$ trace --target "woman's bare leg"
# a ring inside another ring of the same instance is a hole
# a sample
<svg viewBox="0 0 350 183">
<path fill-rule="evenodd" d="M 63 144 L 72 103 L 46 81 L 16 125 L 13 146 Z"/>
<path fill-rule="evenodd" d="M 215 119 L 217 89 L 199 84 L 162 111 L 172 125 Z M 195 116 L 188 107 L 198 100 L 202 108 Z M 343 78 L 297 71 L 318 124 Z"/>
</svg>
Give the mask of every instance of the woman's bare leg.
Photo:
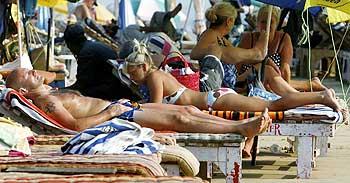
<svg viewBox="0 0 350 183">
<path fill-rule="evenodd" d="M 214 116 L 194 110 L 192 107 L 180 106 L 180 108 L 173 110 L 155 110 L 146 108 L 141 111 L 135 111 L 134 116 L 135 121 L 142 126 L 152 128 L 156 130 L 171 130 L 179 132 L 207 133 L 238 133 L 244 136 L 251 137 L 259 133 L 264 132 L 271 122 L 266 110 L 262 116 L 255 117 L 235 122 Z"/>
<path fill-rule="evenodd" d="M 291 93 L 299 92 L 295 89 L 284 80 L 271 66 L 267 65 L 265 67 L 265 73 L 264 84 L 268 85 L 271 90 L 280 96 L 282 96 L 282 97 Z"/>
<path fill-rule="evenodd" d="M 275 101 L 267 101 L 259 98 L 251 97 L 247 97 L 237 94 L 228 94 L 223 96 L 216 100 L 213 106 L 213 110 L 248 111 L 254 112 L 258 111 L 262 111 L 266 108 L 272 111 L 278 111 L 285 110 L 293 108 L 300 106 L 312 104 L 323 104 L 330 107 L 335 110 L 339 110 L 340 108 L 338 103 L 334 97 L 331 89 L 327 89 L 327 90 L 319 92 L 296 92 L 290 93 Z"/>
<path fill-rule="evenodd" d="M 203 118 L 203 115 L 205 115 L 205 118 L 208 119 L 214 120 L 218 120 L 218 117 L 216 116 L 207 114 L 203 112 L 199 109 L 197 107 L 188 105 L 189 106 L 179 105 L 165 104 L 161 104 L 161 105 L 157 103 L 144 103 L 146 104 L 142 104 L 143 108 L 147 109 L 158 110 L 177 111 L 185 109 L 183 108 L 185 107 L 191 111 L 191 114 L 200 118 Z"/>
<path fill-rule="evenodd" d="M 290 83 L 290 85 L 294 88 L 299 91 L 311 91 L 310 84 L 311 83 L 307 80 L 291 80 Z M 315 91 L 322 91 L 327 89 L 327 87 L 322 84 L 318 77 L 313 77 L 311 81 L 312 90 Z"/>
</svg>

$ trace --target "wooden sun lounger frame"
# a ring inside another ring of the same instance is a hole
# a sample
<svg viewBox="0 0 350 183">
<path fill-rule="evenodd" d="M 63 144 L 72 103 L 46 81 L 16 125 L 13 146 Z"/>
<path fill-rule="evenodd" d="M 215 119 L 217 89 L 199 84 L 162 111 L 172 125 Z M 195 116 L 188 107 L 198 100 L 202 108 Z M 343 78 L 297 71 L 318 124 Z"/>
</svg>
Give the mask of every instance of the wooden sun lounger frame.
<svg viewBox="0 0 350 183">
<path fill-rule="evenodd" d="M 49 154 L 40 154 L 27 157 L 0 157 L 0 168 L 2 172 L 17 172 L 40 173 L 68 174 L 72 175 L 77 174 L 113 174 L 117 175 L 121 173 L 131 175 L 137 175 L 149 177 L 160 176 L 165 176 L 166 174 L 164 170 L 156 160 L 150 156 L 132 155 L 133 156 L 115 155 L 55 155 Z M 147 162 L 147 165 L 143 164 Z"/>
<path fill-rule="evenodd" d="M 242 144 L 244 140 L 243 136 L 236 134 L 210 134 L 188 133 L 176 133 L 174 134 L 167 134 L 176 138 L 178 143 L 192 152 L 202 164 L 201 167 L 202 179 L 211 179 L 212 171 L 212 163 L 216 163 L 226 176 L 226 182 L 241 182 L 242 176 Z M 300 119 L 296 120 L 291 120 L 275 121 L 271 127 L 264 133 L 261 135 L 272 136 L 294 136 L 298 141 L 296 149 L 298 153 L 297 164 L 297 178 L 310 178 L 311 176 L 312 169 L 317 164 L 315 162 L 317 155 L 325 156 L 327 152 L 328 144 L 327 146 L 328 137 L 334 137 L 336 125 L 329 123 L 323 123 L 319 120 L 305 120 Z M 23 119 L 9 110 L 3 108 L 4 101 L 0 108 L 0 112 L 7 116 L 11 117 L 15 120 L 24 124 L 28 123 L 28 121 Z M 37 128 L 36 126 L 32 126 L 30 127 Z M 43 130 L 41 126 L 39 130 Z"/>
<path fill-rule="evenodd" d="M 210 134 L 188 133 L 176 133 L 174 134 L 167 134 L 177 139 L 177 143 L 190 150 L 198 159 L 201 163 L 201 170 L 199 175 L 202 179 L 211 180 L 212 176 L 212 164 L 215 163 L 226 176 L 226 182 L 232 182 L 237 183 L 242 182 L 242 150 L 244 138 L 240 135 L 236 134 Z M 329 123 L 324 123 L 319 120 L 284 120 L 282 121 L 274 121 L 270 128 L 259 136 L 294 136 L 298 143 L 296 143 L 297 157 L 297 177 L 304 179 L 311 178 L 312 168 L 316 167 L 316 156 L 326 156 L 328 147 L 328 137 L 334 137 L 336 125 Z"/>
<path fill-rule="evenodd" d="M 57 175 L 53 174 L 31 173 L 16 173 L 0 173 L 0 177 L 2 177 L 2 181 L 6 182 L 17 183 L 27 183 L 50 182 L 65 182 L 69 181 L 71 183 L 86 183 L 97 182 L 101 183 L 120 182 L 128 182 L 141 183 L 145 182 L 150 183 L 169 182 L 176 183 L 192 183 L 205 182 L 197 177 L 190 177 L 168 176 L 148 177 L 134 176 L 122 175 L 118 176 L 112 175 L 101 175 L 91 174 L 69 175 Z"/>
<path fill-rule="evenodd" d="M 316 167 L 316 157 L 321 156 L 326 156 L 328 148 L 328 137 L 334 137 L 336 125 L 329 123 L 324 123 L 320 121 L 304 120 L 299 121 L 293 120 L 286 120 L 282 121 L 274 122 L 268 130 L 259 136 L 294 136 L 296 141 L 294 144 L 297 152 L 297 158 L 296 162 L 297 166 L 297 178 L 307 179 L 311 178 L 312 172 L 312 168 Z M 255 159 L 253 159 L 251 164 L 255 164 Z"/>
</svg>

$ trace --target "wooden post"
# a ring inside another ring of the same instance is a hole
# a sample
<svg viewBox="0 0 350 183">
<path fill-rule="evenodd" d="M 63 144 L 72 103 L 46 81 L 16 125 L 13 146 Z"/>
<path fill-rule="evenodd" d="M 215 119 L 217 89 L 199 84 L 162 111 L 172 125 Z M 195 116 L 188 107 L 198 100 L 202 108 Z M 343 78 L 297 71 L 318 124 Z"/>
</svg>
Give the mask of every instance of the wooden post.
<svg viewBox="0 0 350 183">
<path fill-rule="evenodd" d="M 52 34 L 53 28 L 52 30 L 53 22 L 53 8 L 49 8 L 50 10 L 50 15 L 48 29 L 48 35 L 47 42 L 48 42 L 47 46 L 47 50 L 46 67 L 46 71 L 50 70 L 49 69 L 50 59 L 51 59 L 50 57 L 51 51 L 50 51 L 52 46 L 53 46 L 54 43 L 50 41 L 52 41 Z"/>
<path fill-rule="evenodd" d="M 312 167 L 312 159 L 313 153 L 312 154 L 313 149 L 312 146 L 312 137 L 309 137 L 299 136 L 298 139 L 299 144 L 298 147 L 297 170 L 297 176 L 298 178 L 307 179 L 311 177 Z"/>
<path fill-rule="evenodd" d="M 268 45 L 269 39 L 270 27 L 271 23 L 272 9 L 272 5 L 268 5 L 268 16 L 267 21 L 266 32 L 268 40 L 266 44 L 265 43 L 265 48 L 268 53 Z"/>
<path fill-rule="evenodd" d="M 22 58 L 23 53 L 22 46 L 23 46 L 22 41 L 22 25 L 21 16 L 22 18 L 20 7 L 21 3 L 20 5 L 20 0 L 17 0 L 17 14 L 18 12 L 17 23 L 18 38 L 19 54 L 20 67 L 23 67 Z"/>
<path fill-rule="evenodd" d="M 114 14 L 116 18 L 116 21 L 118 21 L 119 17 L 119 0 L 115 0 L 114 3 Z"/>
</svg>

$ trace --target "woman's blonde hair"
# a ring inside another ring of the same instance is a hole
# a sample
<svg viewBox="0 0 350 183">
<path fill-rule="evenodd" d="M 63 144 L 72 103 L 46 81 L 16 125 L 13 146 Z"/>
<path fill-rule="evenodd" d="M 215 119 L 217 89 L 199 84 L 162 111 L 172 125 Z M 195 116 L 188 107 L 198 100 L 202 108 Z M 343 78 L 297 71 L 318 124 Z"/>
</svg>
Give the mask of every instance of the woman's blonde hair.
<svg viewBox="0 0 350 183">
<path fill-rule="evenodd" d="M 272 6 L 272 13 L 271 17 L 274 17 L 278 23 L 278 20 L 279 22 L 281 12 L 280 8 L 276 7 L 277 6 Z M 265 5 L 261 7 L 258 12 L 257 20 L 258 22 L 258 18 L 262 16 L 264 13 L 268 13 L 269 9 L 269 5 Z"/>
<path fill-rule="evenodd" d="M 216 3 L 216 4 L 210 8 L 206 10 L 205 16 L 206 18 L 210 23 L 212 25 L 217 26 L 215 25 L 220 25 L 225 22 L 227 18 L 232 17 L 234 18 L 232 19 L 236 19 L 237 15 L 237 12 L 234 6 L 233 6 L 229 3 L 225 2 Z"/>
<path fill-rule="evenodd" d="M 128 65 L 136 65 L 147 64 L 152 68 L 157 68 L 154 64 L 150 55 L 148 51 L 145 43 L 137 41 L 135 38 L 133 41 L 134 44 L 133 51 L 125 60 Z"/>
</svg>

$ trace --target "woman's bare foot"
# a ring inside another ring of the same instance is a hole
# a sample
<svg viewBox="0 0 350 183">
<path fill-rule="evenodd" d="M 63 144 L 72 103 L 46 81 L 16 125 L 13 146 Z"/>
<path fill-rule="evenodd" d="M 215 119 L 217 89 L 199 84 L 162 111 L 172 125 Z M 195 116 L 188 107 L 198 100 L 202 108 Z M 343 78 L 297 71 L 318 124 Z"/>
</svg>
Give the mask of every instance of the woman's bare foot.
<svg viewBox="0 0 350 183">
<path fill-rule="evenodd" d="M 242 149 L 242 158 L 247 159 L 247 158 L 251 158 L 251 155 L 250 150 Z"/>
<path fill-rule="evenodd" d="M 267 107 L 264 112 L 263 112 L 261 116 L 250 118 L 245 122 L 241 123 L 239 127 L 241 135 L 242 135 L 249 138 L 253 137 L 258 134 L 265 132 L 270 125 L 271 125 L 272 121 L 269 117 Z"/>
<path fill-rule="evenodd" d="M 334 96 L 334 90 L 332 89 L 326 89 L 326 90 L 321 92 L 321 94 L 323 98 L 323 104 L 330 107 L 335 111 L 339 111 L 340 110 L 340 106 L 338 102 Z"/>
<path fill-rule="evenodd" d="M 245 141 L 244 148 L 242 150 L 242 157 L 245 158 L 250 158 L 251 156 L 251 151 L 254 141 L 254 137 L 248 137 Z"/>
<path fill-rule="evenodd" d="M 311 79 L 313 88 L 315 88 L 316 90 L 320 90 L 319 91 L 328 89 L 327 87 L 323 85 L 318 77 L 314 77 Z"/>
<path fill-rule="evenodd" d="M 241 133 L 242 135 L 247 137 L 246 142 L 245 140 L 245 145 L 242 151 L 242 157 L 245 158 L 250 158 L 251 156 L 251 151 L 254 141 L 254 137 L 257 133 L 258 134 L 265 132 L 272 122 L 271 118 L 270 118 L 268 113 L 268 109 L 266 108 L 262 114 L 262 115 L 258 117 L 256 119 L 250 118 L 253 119 L 247 122 L 241 124 L 244 124 L 245 126 L 249 125 L 249 128 L 243 128 L 243 130 Z"/>
</svg>

